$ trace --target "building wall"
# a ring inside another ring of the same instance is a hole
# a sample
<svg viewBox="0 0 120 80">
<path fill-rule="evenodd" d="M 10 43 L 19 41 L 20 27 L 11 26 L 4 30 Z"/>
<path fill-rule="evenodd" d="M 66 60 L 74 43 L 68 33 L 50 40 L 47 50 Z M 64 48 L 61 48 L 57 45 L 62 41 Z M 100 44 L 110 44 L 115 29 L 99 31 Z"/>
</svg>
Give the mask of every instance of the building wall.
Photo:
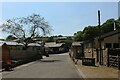
<svg viewBox="0 0 120 80">
<path fill-rule="evenodd" d="M 27 50 L 23 50 L 23 46 L 12 46 L 14 45 L 10 46 L 9 44 L 8 48 L 9 46 L 10 54 L 10 58 L 13 59 L 17 60 L 27 58 L 25 59 L 29 58 L 34 57 L 39 54 L 43 54 L 41 52 L 41 47 L 37 46 L 29 46 Z"/>
<path fill-rule="evenodd" d="M 107 48 L 103 50 L 103 65 L 107 66 L 108 58 L 108 48 Z"/>
<path fill-rule="evenodd" d="M 8 45 L 3 44 L 5 45 L 2 45 L 2 60 L 4 61 L 9 59 L 9 50 L 7 46 Z"/>
<path fill-rule="evenodd" d="M 114 45 L 114 44 L 118 44 L 119 46 L 119 47 L 116 48 L 120 48 L 120 38 L 119 39 L 120 34 L 120 33 L 109 37 L 104 38 L 104 42 L 103 40 L 104 44 L 101 45 L 105 47 L 103 48 L 107 48 L 106 45 L 107 44 L 111 44 L 111 48 L 115 48 Z"/>
<path fill-rule="evenodd" d="M 31 50 L 15 50 L 11 52 L 10 55 L 11 59 L 15 60 L 24 59 L 31 58 L 37 56 L 37 55 L 39 52 Z"/>
<path fill-rule="evenodd" d="M 85 58 L 92 58 L 92 48 L 86 48 L 85 50 L 84 48 Z"/>
<path fill-rule="evenodd" d="M 93 58 L 94 56 L 94 42 L 87 42 L 89 43 L 85 43 L 84 46 L 84 50 L 85 58 Z M 93 48 L 92 49 L 92 47 L 93 47 Z"/>
<path fill-rule="evenodd" d="M 103 38 L 101 41 L 101 46 L 102 50 L 101 51 L 103 55 L 103 65 L 107 66 L 108 62 L 108 48 L 106 48 L 106 43 L 111 43 L 113 49 L 113 44 L 116 43 L 118 43 L 119 44 L 119 48 L 120 48 L 120 33 L 107 37 Z M 93 43 L 93 50 L 91 45 L 90 47 L 87 45 L 92 44 L 92 42 L 87 43 L 83 44 L 85 45 L 84 49 L 85 57 L 88 58 L 95 58 L 96 63 L 99 63 L 100 61 L 100 52 L 98 38 L 96 38 Z M 98 52 L 96 51 L 98 48 Z"/>
<path fill-rule="evenodd" d="M 119 34 L 118 36 L 118 34 L 104 38 L 104 43 L 120 43 L 118 39 Z"/>
<path fill-rule="evenodd" d="M 83 50 L 85 51 L 85 58 L 95 58 L 95 63 L 99 63 L 100 61 L 100 50 L 98 48 L 98 55 L 96 49 L 93 49 L 93 52 L 92 49 L 93 48 L 91 48 Z M 103 56 L 103 65 L 107 66 L 107 64 L 108 54 L 107 56 L 108 52 L 107 53 L 108 49 L 107 47 L 106 49 L 104 49 L 102 50 Z M 98 60 L 97 61 L 97 59 L 98 59 Z"/>
</svg>

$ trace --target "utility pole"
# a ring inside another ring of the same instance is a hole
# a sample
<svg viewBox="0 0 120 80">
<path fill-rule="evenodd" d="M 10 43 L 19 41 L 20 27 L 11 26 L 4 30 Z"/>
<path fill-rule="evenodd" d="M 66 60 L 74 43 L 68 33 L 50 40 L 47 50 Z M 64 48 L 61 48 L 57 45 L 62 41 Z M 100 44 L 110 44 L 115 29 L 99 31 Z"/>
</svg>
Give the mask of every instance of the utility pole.
<svg viewBox="0 0 120 80">
<path fill-rule="evenodd" d="M 99 35 L 99 45 L 100 57 L 100 65 L 102 65 L 102 60 L 103 62 L 102 58 L 103 54 L 102 56 L 101 45 L 101 35 L 100 22 L 100 10 L 98 10 L 98 23 Z"/>
</svg>

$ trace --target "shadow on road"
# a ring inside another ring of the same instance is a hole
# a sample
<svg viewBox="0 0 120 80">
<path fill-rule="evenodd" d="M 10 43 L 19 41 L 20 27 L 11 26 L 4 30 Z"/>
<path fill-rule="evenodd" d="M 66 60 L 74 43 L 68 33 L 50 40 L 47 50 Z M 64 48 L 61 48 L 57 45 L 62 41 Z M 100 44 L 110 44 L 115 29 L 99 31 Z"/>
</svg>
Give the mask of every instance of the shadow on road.
<svg viewBox="0 0 120 80">
<path fill-rule="evenodd" d="M 40 62 L 61 62 L 61 60 L 40 60 Z"/>
<path fill-rule="evenodd" d="M 10 72 L 15 70 L 11 69 L 7 70 L 3 69 L 2 72 L 5 71 Z"/>
</svg>

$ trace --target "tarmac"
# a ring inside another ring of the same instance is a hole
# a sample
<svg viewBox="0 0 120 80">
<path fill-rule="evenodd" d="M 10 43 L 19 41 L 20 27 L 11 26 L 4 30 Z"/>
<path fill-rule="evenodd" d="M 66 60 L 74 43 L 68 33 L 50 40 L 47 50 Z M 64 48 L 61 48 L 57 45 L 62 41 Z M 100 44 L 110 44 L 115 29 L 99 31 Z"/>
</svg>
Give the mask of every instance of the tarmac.
<svg viewBox="0 0 120 80">
<path fill-rule="evenodd" d="M 104 66 L 96 65 L 98 66 L 88 66 L 82 65 L 82 61 L 80 59 L 77 64 L 75 64 L 73 63 L 77 69 L 79 74 L 80 75 L 82 75 L 80 76 L 86 80 L 90 80 L 88 79 L 92 80 L 90 79 L 99 80 L 97 79 L 103 80 L 107 80 L 105 79 L 110 80 L 120 80 L 120 70 L 119 70 L 116 68 Z"/>
<path fill-rule="evenodd" d="M 88 80 L 92 78 L 93 79 L 102 79 L 102 80 L 106 79 L 110 79 L 115 80 L 113 79 L 120 80 L 120 70 L 119 70 L 116 68 L 104 66 L 99 66 L 101 65 L 97 66 L 88 66 L 82 65 L 82 61 L 80 59 L 77 64 L 74 65 L 77 67 L 77 68 L 79 72 L 84 79 L 88 79 Z"/>
</svg>

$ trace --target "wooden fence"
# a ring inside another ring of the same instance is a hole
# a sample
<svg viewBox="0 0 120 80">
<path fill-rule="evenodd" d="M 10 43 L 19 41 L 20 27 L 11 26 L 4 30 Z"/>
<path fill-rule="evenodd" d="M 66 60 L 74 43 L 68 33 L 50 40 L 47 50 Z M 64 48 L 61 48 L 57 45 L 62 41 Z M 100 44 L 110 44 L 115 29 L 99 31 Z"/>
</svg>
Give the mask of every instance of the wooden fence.
<svg viewBox="0 0 120 80">
<path fill-rule="evenodd" d="M 120 49 L 108 49 L 108 67 L 117 67 L 120 71 Z"/>
</svg>

